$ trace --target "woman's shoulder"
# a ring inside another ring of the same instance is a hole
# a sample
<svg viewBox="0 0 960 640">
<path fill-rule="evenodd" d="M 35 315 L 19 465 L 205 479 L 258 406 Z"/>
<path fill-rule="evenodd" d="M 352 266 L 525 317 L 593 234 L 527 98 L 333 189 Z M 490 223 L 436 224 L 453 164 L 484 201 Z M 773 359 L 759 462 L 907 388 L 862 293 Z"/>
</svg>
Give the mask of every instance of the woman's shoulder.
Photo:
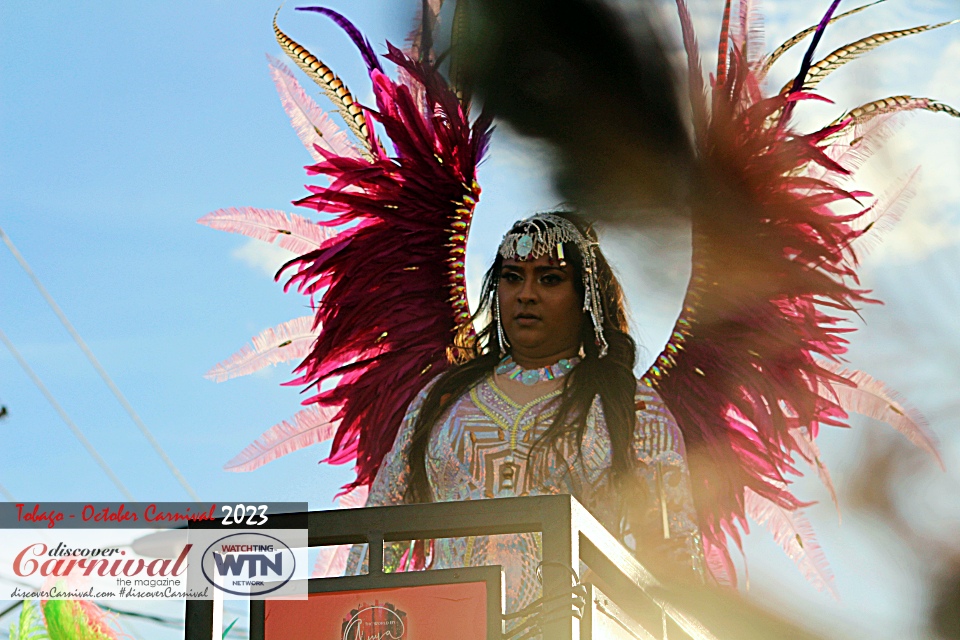
<svg viewBox="0 0 960 640">
<path fill-rule="evenodd" d="M 637 418 L 634 436 L 635 445 L 639 453 L 645 457 L 654 458 L 669 452 L 685 456 L 685 447 L 682 433 L 669 408 L 655 389 L 638 379 L 635 393 L 636 413 Z"/>
<path fill-rule="evenodd" d="M 637 411 L 656 410 L 662 408 L 667 409 L 659 393 L 652 387 L 645 383 L 642 379 L 638 379 L 636 383 L 635 394 L 635 399 Z"/>
<path fill-rule="evenodd" d="M 405 418 L 409 419 L 415 414 L 419 412 L 426 398 L 432 389 L 438 382 L 442 374 L 437 374 L 426 381 L 408 405 Z"/>
<path fill-rule="evenodd" d="M 435 375 L 426 382 L 408 406 L 407 415 L 419 412 L 427 397 L 434 389 L 443 377 L 443 373 Z M 472 390 L 488 381 L 491 375 L 483 375 L 465 390 L 458 395 L 457 401 L 468 398 Z M 442 396 L 439 401 L 444 402 L 449 398 Z"/>
</svg>

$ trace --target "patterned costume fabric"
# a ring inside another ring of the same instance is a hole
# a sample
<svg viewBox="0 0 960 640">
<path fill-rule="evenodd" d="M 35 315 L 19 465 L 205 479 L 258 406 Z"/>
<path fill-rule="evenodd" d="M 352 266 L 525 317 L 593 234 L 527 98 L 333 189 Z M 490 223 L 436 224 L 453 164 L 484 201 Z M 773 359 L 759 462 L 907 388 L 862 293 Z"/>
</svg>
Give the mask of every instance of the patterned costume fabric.
<svg viewBox="0 0 960 640">
<path fill-rule="evenodd" d="M 537 447 L 528 461 L 533 445 L 555 416 L 561 391 L 556 390 L 521 406 L 508 397 L 497 385 L 491 374 L 458 399 L 433 429 L 427 453 L 426 467 L 430 485 L 436 501 L 456 501 L 529 495 L 572 494 L 610 531 L 645 561 L 689 575 L 702 576 L 702 550 L 691 493 L 682 434 L 656 392 L 641 383 L 637 390 L 637 420 L 634 437 L 638 494 L 625 505 L 624 494 L 610 481 L 611 447 L 599 399 L 593 401 L 579 455 L 575 435 L 563 441 L 559 447 Z M 508 611 L 516 611 L 540 596 L 536 570 L 541 554 L 538 533 L 436 540 L 433 568 L 485 565 L 500 565 L 504 567 Z M 409 452 L 413 427 L 429 386 L 412 402 L 392 449 L 386 456 L 373 485 L 366 506 L 401 505 L 409 479 Z M 346 572 L 355 575 L 363 562 L 361 547 L 353 548 Z M 511 459 L 520 461 L 515 473 L 503 474 Z M 384 565 L 396 564 L 395 554 L 387 551 Z"/>
<path fill-rule="evenodd" d="M 226 465 L 230 471 L 249 471 L 303 447 L 332 440 L 328 463 L 356 465 L 341 506 L 359 505 L 374 480 L 372 505 L 398 503 L 406 483 L 409 434 L 424 381 L 472 358 L 473 333 L 466 288 L 466 247 L 480 190 L 476 172 L 490 139 L 493 112 L 525 133 L 557 144 L 564 182 L 577 166 L 604 193 L 626 174 L 628 201 L 654 164 L 681 178 L 692 222 L 692 270 L 682 311 L 662 352 L 641 379 L 636 445 L 638 480 L 614 492 L 610 478 L 610 444 L 598 402 L 591 409 L 582 457 L 574 441 L 525 464 L 528 453 L 556 409 L 556 396 L 520 408 L 497 393 L 489 379 L 461 398 L 433 432 L 426 471 L 438 501 L 566 492 L 573 494 L 647 563 L 675 555 L 697 558 L 701 540 L 711 577 L 721 584 L 738 584 L 730 544 L 741 551 L 749 519 L 766 528 L 816 588 L 835 594 L 832 573 L 790 484 L 804 464 L 815 471 L 836 503 L 836 492 L 815 440 L 822 426 L 845 426 L 852 412 L 889 423 L 941 461 L 923 419 L 880 382 L 846 366 L 848 323 L 863 305 L 874 301 L 858 280 L 859 253 L 876 233 L 896 221 L 898 200 L 909 193 L 909 182 L 880 199 L 856 188 L 855 169 L 890 132 L 891 119 L 906 111 L 925 110 L 960 118 L 960 111 L 932 99 L 896 95 L 861 105 L 806 134 L 792 116 L 806 102 L 826 99 L 815 91 L 821 81 L 847 63 L 888 42 L 955 24 L 951 22 L 873 34 L 815 59 L 826 26 L 880 3 L 872 2 L 835 16 L 841 0 L 832 0 L 824 18 L 764 56 L 755 1 L 725 2 L 715 72 L 707 85 L 687 0 L 677 0 L 685 49 L 696 156 L 681 161 L 647 134 L 650 127 L 688 137 L 672 106 L 670 82 L 647 84 L 656 47 L 639 48 L 616 14 L 598 2 L 534 3 L 489 0 L 455 12 L 453 35 L 496 33 L 499 41 L 534 47 L 489 45 L 477 67 L 457 73 L 458 46 L 451 46 L 449 81 L 430 45 L 441 2 L 424 3 L 421 25 L 405 53 L 388 44 L 385 57 L 398 71 L 392 79 L 368 41 L 345 17 L 327 8 L 307 7 L 340 25 L 358 47 L 369 71 L 373 101 L 362 107 L 330 68 L 279 29 L 274 19 L 278 44 L 327 95 L 354 137 L 336 127 L 279 61 L 270 64 L 284 107 L 315 162 L 307 172 L 325 179 L 297 203 L 322 214 L 317 223 L 300 216 L 250 207 L 213 212 L 202 223 L 280 245 L 298 254 L 284 268 L 314 313 L 268 330 L 208 375 L 220 381 L 282 362 L 300 362 L 292 382 L 308 390 L 307 408 L 271 428 Z M 520 536 L 504 542 L 482 538 L 436 543 L 434 566 L 516 560 L 508 576 L 512 605 L 527 603 L 536 539 Z M 785 52 L 811 38 L 796 78 L 775 93 L 765 90 L 769 72 Z M 543 59 L 555 60 L 559 92 L 529 92 Z M 603 354 L 602 309 L 586 278 L 585 299 Z M 497 28 L 467 30 L 466 15 L 474 22 L 509 26 L 508 13 L 524 30 L 518 39 Z M 317 559 L 316 575 L 340 573 L 345 552 Z M 624 223 L 616 207 L 588 207 L 598 222 Z M 530 235 L 523 233 L 506 249 L 523 257 Z M 576 43 L 550 24 L 579 24 Z M 485 113 L 472 118 L 469 96 L 482 95 Z M 426 559 L 419 544 L 407 555 L 419 569 Z M 572 188 L 570 201 L 582 205 L 586 186 Z M 694 517 L 688 493 L 690 485 L 700 512 Z M 681 430 L 692 461 L 688 475 Z M 534 24 L 549 38 L 530 37 Z"/>
</svg>

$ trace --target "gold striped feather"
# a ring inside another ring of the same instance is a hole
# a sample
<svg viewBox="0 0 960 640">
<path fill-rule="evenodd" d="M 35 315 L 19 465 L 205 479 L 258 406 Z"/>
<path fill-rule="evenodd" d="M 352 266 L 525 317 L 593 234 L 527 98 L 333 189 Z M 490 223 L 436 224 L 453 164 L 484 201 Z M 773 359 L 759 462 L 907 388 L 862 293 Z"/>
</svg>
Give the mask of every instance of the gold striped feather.
<svg viewBox="0 0 960 640">
<path fill-rule="evenodd" d="M 814 65 L 809 69 L 803 85 L 804 90 L 811 90 L 828 75 L 848 62 L 880 46 L 901 38 L 929 31 L 960 22 L 960 19 L 933 25 L 925 25 L 903 30 L 897 30 L 873 34 L 860 40 L 837 49 Z M 794 81 L 790 81 L 779 92 L 784 95 L 792 86 Z"/>
<path fill-rule="evenodd" d="M 927 98 L 918 98 L 907 95 L 898 95 L 876 100 L 865 104 L 853 109 L 832 124 L 837 124 L 848 118 L 852 119 L 849 126 L 862 124 L 876 117 L 900 111 L 921 110 L 943 113 L 960 119 L 960 111 L 946 104 Z"/>
<path fill-rule="evenodd" d="M 451 42 L 450 81 L 455 93 L 464 105 L 470 102 L 470 96 L 465 86 L 465 80 L 461 55 L 461 50 L 467 29 L 467 0 L 458 0 L 454 12 Z"/>
<path fill-rule="evenodd" d="M 368 124 L 361 108 L 354 99 L 350 91 L 334 72 L 306 49 L 283 32 L 277 25 L 278 10 L 273 19 L 273 27 L 277 42 L 294 63 L 321 88 L 330 100 L 337 108 L 345 123 L 362 145 L 361 154 L 368 159 L 374 158 L 368 133 Z"/>
<path fill-rule="evenodd" d="M 794 35 L 782 44 L 767 58 L 762 67 L 760 75 L 765 76 L 778 59 L 789 50 L 801 42 L 816 31 L 819 26 L 818 24 L 810 27 Z M 828 24 L 832 24 L 837 21 L 848 16 L 855 14 L 877 4 L 887 0 L 876 0 L 873 2 L 856 8 L 838 15 L 831 19 Z"/>
</svg>

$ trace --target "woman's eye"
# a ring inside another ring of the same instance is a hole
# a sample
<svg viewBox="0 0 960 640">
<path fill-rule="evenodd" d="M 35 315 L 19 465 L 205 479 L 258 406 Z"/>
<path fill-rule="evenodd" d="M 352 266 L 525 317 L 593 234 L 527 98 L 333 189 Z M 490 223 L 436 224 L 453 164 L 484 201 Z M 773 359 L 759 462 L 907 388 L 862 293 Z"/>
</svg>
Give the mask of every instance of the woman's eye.
<svg viewBox="0 0 960 640">
<path fill-rule="evenodd" d="M 506 272 L 501 275 L 501 280 L 512 283 L 515 283 L 521 281 L 520 275 L 514 272 Z"/>
<path fill-rule="evenodd" d="M 553 285 L 558 284 L 563 281 L 560 276 L 556 274 L 546 274 L 541 278 L 541 282 L 546 285 Z"/>
</svg>

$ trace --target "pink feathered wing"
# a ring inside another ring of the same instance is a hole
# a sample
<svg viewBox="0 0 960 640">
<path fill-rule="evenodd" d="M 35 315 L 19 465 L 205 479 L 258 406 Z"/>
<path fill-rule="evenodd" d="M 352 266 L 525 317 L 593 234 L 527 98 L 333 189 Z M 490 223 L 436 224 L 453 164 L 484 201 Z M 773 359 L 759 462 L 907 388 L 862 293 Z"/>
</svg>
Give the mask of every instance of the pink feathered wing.
<svg viewBox="0 0 960 640">
<path fill-rule="evenodd" d="M 348 488 L 368 486 L 393 441 L 406 406 L 429 378 L 443 370 L 458 352 L 452 345 L 455 330 L 469 328 L 464 259 L 471 218 L 480 191 L 475 170 L 487 147 L 492 123 L 482 116 L 470 125 L 468 104 L 463 104 L 434 65 L 418 62 L 391 46 L 387 58 L 399 67 L 399 81 L 388 78 L 362 35 L 343 17 L 329 9 L 312 9 L 331 17 L 358 44 L 369 66 L 378 112 L 373 114 L 395 148 L 390 156 L 373 137 L 359 142 L 371 149 L 372 158 L 365 158 L 306 94 L 290 71 L 271 58 L 271 73 L 292 124 L 319 163 L 307 168 L 310 174 L 329 177 L 328 186 L 310 186 L 311 195 L 296 203 L 333 217 L 318 224 L 285 212 L 248 208 L 219 210 L 202 218 L 200 223 L 280 245 L 301 255 L 284 267 L 295 272 L 286 285 L 310 296 L 316 317 L 291 321 L 255 337 L 253 348 L 246 347 L 207 374 L 219 381 L 299 356 L 298 377 L 287 384 L 304 385 L 315 392 L 304 402 L 309 408 L 271 428 L 224 467 L 233 471 L 252 470 L 289 452 L 334 438 L 328 462 L 339 464 L 357 461 L 357 478 Z M 302 48 L 277 30 L 288 50 Z"/>
<path fill-rule="evenodd" d="M 845 425 L 848 410 L 887 416 L 919 446 L 935 451 L 920 422 L 909 417 L 863 374 L 845 374 L 838 365 L 847 348 L 844 334 L 854 329 L 847 323 L 859 306 L 872 301 L 858 284 L 853 246 L 872 226 L 859 221 L 869 210 L 870 194 L 844 187 L 851 171 L 835 159 L 854 155 L 848 135 L 868 118 L 855 109 L 853 115 L 807 135 L 792 129 L 791 113 L 803 100 L 824 99 L 803 89 L 816 45 L 839 2 L 834 1 L 821 23 L 804 34 L 814 36 L 795 82 L 783 93 L 767 98 L 760 89 L 768 64 L 749 47 L 751 3 L 741 2 L 740 33 L 730 34 L 729 3 L 724 15 L 717 75 L 708 116 L 701 78 L 691 77 L 690 84 L 698 151 L 710 178 L 693 197 L 693 270 L 683 310 L 668 344 L 643 379 L 659 390 L 683 429 L 708 567 L 718 580 L 735 584 L 736 576 L 728 548 L 729 540 L 740 546 L 748 515 L 769 527 L 785 550 L 818 588 L 833 591 L 829 569 L 798 510 L 805 504 L 789 491 L 790 477 L 798 475 L 797 458 L 815 466 L 832 493 L 832 484 L 814 443 L 820 425 Z M 688 56 L 697 57 L 696 41 L 684 0 L 677 0 Z M 700 62 L 690 59 L 690 74 L 699 74 Z M 839 202 L 855 205 L 839 213 Z"/>
<path fill-rule="evenodd" d="M 471 126 L 468 111 L 434 66 L 415 61 L 390 45 L 386 58 L 405 71 L 404 79 L 418 88 L 392 80 L 377 68 L 370 69 L 377 110 L 373 115 L 395 148 L 392 156 L 381 150 L 372 161 L 321 151 L 326 160 L 307 168 L 310 174 L 328 176 L 330 186 L 308 186 L 311 194 L 296 203 L 334 217 L 324 225 L 343 229 L 316 250 L 289 262 L 284 271 L 295 271 L 286 285 L 315 298 L 317 324 L 324 328 L 290 385 L 304 385 L 315 392 L 304 403 L 337 408 L 339 424 L 328 461 L 335 464 L 356 461 L 357 476 L 350 488 L 371 483 L 383 457 L 391 447 L 406 408 L 428 379 L 446 368 L 455 331 L 469 321 L 463 261 L 470 220 L 479 191 L 475 171 L 489 141 L 490 121 L 482 116 Z M 334 386 L 320 387 L 326 380 Z"/>
</svg>

